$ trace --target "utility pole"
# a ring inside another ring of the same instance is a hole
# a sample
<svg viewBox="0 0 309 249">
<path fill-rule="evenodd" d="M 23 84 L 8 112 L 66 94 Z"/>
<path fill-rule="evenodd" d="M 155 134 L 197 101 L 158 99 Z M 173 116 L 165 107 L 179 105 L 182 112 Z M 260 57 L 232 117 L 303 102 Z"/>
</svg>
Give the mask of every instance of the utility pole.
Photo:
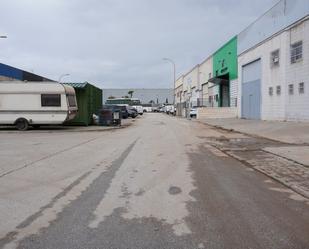
<svg viewBox="0 0 309 249">
<path fill-rule="evenodd" d="M 175 90 L 176 78 L 176 65 L 174 61 L 172 59 L 168 58 L 163 58 L 163 60 L 170 62 L 173 66 L 173 88 L 174 86 L 173 93 L 173 103 L 175 106 L 175 94 L 176 96 L 175 92 L 176 88 Z"/>
</svg>

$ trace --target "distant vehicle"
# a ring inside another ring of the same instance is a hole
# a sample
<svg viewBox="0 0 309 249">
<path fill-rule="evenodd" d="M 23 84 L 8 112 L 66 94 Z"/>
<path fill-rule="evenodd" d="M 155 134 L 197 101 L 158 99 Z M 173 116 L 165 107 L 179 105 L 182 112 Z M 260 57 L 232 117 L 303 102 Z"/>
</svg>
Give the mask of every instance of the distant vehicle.
<svg viewBox="0 0 309 249">
<path fill-rule="evenodd" d="M 143 115 L 143 107 L 139 105 L 135 106 L 131 106 L 136 109 L 139 115 Z"/>
<path fill-rule="evenodd" d="M 172 104 L 169 108 L 169 114 L 174 115 L 176 114 L 176 109 Z"/>
<path fill-rule="evenodd" d="M 197 115 L 197 108 L 192 108 L 191 107 L 190 112 L 189 114 L 191 118 L 195 117 L 196 119 Z"/>
<path fill-rule="evenodd" d="M 152 107 L 146 107 L 148 106 L 144 107 L 146 106 L 143 107 L 143 112 L 152 112 Z"/>
<path fill-rule="evenodd" d="M 152 112 L 160 112 L 160 107 L 152 107 Z"/>
<path fill-rule="evenodd" d="M 172 105 L 167 105 L 163 107 L 164 112 L 168 114 L 175 112 L 174 111 L 174 106 Z"/>
<path fill-rule="evenodd" d="M 128 112 L 128 116 L 132 118 L 136 118 L 138 115 L 137 111 L 132 107 L 130 106 L 126 106 L 127 112 Z"/>
<path fill-rule="evenodd" d="M 0 83 L 0 124 L 5 125 L 15 125 L 18 130 L 27 130 L 30 126 L 37 128 L 43 125 L 57 125 L 62 124 L 66 121 L 72 120 L 77 114 L 78 110 L 75 92 L 74 88 L 70 86 L 53 82 L 15 82 L 9 81 Z"/>
<path fill-rule="evenodd" d="M 127 105 L 105 105 L 104 104 L 103 109 L 109 109 L 113 111 L 118 110 L 120 110 L 122 120 L 123 119 L 127 119 L 129 116 L 126 106 Z"/>
<path fill-rule="evenodd" d="M 141 103 L 139 99 L 137 98 L 115 98 L 111 99 L 107 99 L 106 101 L 106 104 L 110 104 L 119 105 L 119 104 L 124 105 L 132 105 L 130 106 L 140 105 Z"/>
</svg>

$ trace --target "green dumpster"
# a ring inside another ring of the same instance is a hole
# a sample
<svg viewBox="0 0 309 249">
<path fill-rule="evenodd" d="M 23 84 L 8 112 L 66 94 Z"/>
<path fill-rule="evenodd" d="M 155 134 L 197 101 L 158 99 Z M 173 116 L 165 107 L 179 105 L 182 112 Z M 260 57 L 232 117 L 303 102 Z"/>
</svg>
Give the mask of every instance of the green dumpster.
<svg viewBox="0 0 309 249">
<path fill-rule="evenodd" d="M 66 125 L 80 125 L 87 126 L 93 124 L 93 122 L 92 115 L 102 108 L 102 89 L 99 88 L 87 82 L 83 82 L 85 83 L 63 83 L 71 86 L 75 89 L 78 108 L 78 113 L 76 117 L 72 120 L 66 123 Z"/>
</svg>

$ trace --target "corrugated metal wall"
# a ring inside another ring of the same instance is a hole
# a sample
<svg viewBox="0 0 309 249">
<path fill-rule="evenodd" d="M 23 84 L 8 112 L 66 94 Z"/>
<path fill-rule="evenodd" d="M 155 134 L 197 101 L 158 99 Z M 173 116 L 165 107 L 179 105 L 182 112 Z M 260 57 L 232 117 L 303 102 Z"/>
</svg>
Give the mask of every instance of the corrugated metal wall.
<svg viewBox="0 0 309 249">
<path fill-rule="evenodd" d="M 261 59 L 244 66 L 242 69 L 242 118 L 251 119 L 261 119 Z"/>
<path fill-rule="evenodd" d="M 262 16 L 256 21 L 238 35 L 238 54 L 241 54 L 245 51 L 251 48 L 285 28 L 290 25 L 291 25 L 300 19 L 308 15 L 309 15 L 309 0 L 282 0 Z"/>
</svg>

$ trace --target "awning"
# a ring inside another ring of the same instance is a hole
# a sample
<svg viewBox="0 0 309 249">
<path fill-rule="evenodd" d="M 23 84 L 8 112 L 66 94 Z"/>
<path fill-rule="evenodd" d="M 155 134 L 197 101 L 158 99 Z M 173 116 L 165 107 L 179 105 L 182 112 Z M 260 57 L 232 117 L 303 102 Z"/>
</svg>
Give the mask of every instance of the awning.
<svg viewBox="0 0 309 249">
<path fill-rule="evenodd" d="M 214 77 L 209 79 L 208 81 L 215 84 L 222 85 L 226 84 L 226 86 L 229 82 L 228 77 L 229 79 L 229 74 L 224 74 L 226 75 L 218 76 Z"/>
</svg>

